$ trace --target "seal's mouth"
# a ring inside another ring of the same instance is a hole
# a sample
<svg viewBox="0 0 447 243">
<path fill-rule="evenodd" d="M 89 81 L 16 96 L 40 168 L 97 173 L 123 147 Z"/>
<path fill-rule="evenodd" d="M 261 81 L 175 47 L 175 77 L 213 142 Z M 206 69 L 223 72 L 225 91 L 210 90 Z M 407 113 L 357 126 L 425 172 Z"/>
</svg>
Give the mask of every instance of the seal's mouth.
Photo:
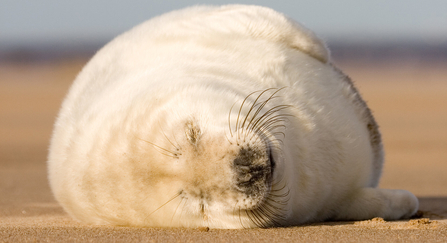
<svg viewBox="0 0 447 243">
<path fill-rule="evenodd" d="M 289 195 L 290 190 L 285 180 L 278 179 L 278 181 L 272 180 L 273 176 L 274 164 L 271 168 L 271 175 L 266 185 L 265 191 L 262 193 L 259 187 L 251 187 L 253 193 L 250 200 L 243 201 L 248 206 L 244 208 L 239 203 L 235 212 L 235 216 L 239 218 L 239 223 L 240 221 L 243 228 L 250 228 L 254 226 L 261 228 L 275 227 L 279 227 L 283 225 L 287 218 L 288 203 L 290 198 Z M 242 222 L 241 218 L 246 218 L 251 224 L 246 225 Z M 274 161 L 269 156 L 270 160 L 274 163 Z M 253 200 L 255 198 L 258 200 Z"/>
<path fill-rule="evenodd" d="M 270 144 L 268 147 L 268 151 L 270 166 L 270 174 L 273 176 L 274 171 L 276 167 L 276 164 L 273 154 L 272 146 Z"/>
</svg>

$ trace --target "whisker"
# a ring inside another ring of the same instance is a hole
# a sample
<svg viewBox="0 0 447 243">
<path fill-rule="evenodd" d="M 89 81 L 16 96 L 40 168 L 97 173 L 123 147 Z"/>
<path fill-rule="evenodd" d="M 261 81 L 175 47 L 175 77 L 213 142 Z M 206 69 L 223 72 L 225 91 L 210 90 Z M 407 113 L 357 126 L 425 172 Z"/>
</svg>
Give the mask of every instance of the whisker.
<svg viewBox="0 0 447 243">
<path fill-rule="evenodd" d="M 146 140 L 139 138 L 141 140 L 147 143 L 152 145 L 153 146 L 166 152 L 172 155 L 171 157 L 178 158 L 178 155 L 182 155 L 178 153 L 176 153 L 174 152 L 159 146 Z M 161 151 L 158 151 L 157 149 L 157 151 L 161 153 Z M 165 153 L 164 155 L 166 155 Z"/>
<path fill-rule="evenodd" d="M 244 227 L 246 226 L 242 223 L 241 214 L 241 210 L 239 207 L 238 211 L 239 215 L 239 220 L 241 225 L 244 229 L 248 227 Z"/>
<path fill-rule="evenodd" d="M 167 136 L 164 132 L 162 128 L 161 131 L 162 133 L 169 143 L 175 147 L 177 151 L 180 150 L 179 146 L 174 144 Z"/>
<path fill-rule="evenodd" d="M 175 142 L 175 145 L 176 143 L 178 148 L 176 149 L 181 150 L 181 146 L 179 144 L 178 139 L 177 141 L 176 137 L 172 131 L 171 129 L 171 134 Z"/>
<path fill-rule="evenodd" d="M 282 124 L 276 125 L 275 124 L 281 121 L 277 121 L 275 122 L 270 123 L 272 124 L 268 124 L 265 126 L 259 127 L 256 131 L 255 129 L 256 133 L 258 131 L 275 131 L 275 129 L 280 128 L 286 128 L 286 126 Z"/>
<path fill-rule="evenodd" d="M 244 225 L 242 221 L 241 215 L 241 211 L 240 207 L 237 207 L 237 204 L 240 202 L 236 202 L 233 208 L 233 216 L 237 217 L 236 216 L 236 214 L 239 220 L 239 222 L 242 227 L 243 228 L 245 229 L 246 227 Z M 237 211 L 237 214 L 234 212 Z"/>
<path fill-rule="evenodd" d="M 286 126 L 282 124 L 273 126 L 274 124 L 274 123 L 264 127 L 261 126 L 256 129 L 257 130 L 252 130 L 254 131 L 250 137 L 250 141 L 256 134 L 265 134 L 266 131 L 275 131 L 273 130 L 279 127 L 283 127 L 285 128 Z M 269 139 L 269 137 L 267 135 L 263 136 L 267 139 Z M 273 136 L 273 133 L 272 134 Z"/>
<path fill-rule="evenodd" d="M 277 213 L 272 211 L 271 210 L 267 205 L 269 204 L 265 204 L 258 208 L 259 213 L 264 217 L 261 218 L 263 218 L 265 223 L 264 224 L 266 228 L 268 225 L 268 223 L 274 222 L 274 221 L 277 217 Z M 266 218 L 268 219 L 265 219 Z"/>
<path fill-rule="evenodd" d="M 254 212 L 254 210 L 245 210 L 246 213 L 251 222 L 253 222 L 256 226 L 261 227 L 262 227 L 263 224 L 262 223 L 258 217 Z M 254 215 L 254 219 L 253 217 Z"/>
<path fill-rule="evenodd" d="M 283 151 L 281 146 L 278 145 L 284 145 L 284 143 L 282 139 L 275 137 L 273 137 L 270 141 L 274 148 L 278 151 L 282 153 Z M 271 135 L 275 135 L 275 133 L 274 133 Z"/>
<path fill-rule="evenodd" d="M 287 186 L 285 182 L 284 184 L 281 188 L 275 189 L 273 189 L 269 192 L 276 192 L 281 191 L 286 188 L 286 187 Z M 279 184 L 282 180 L 282 177 L 280 180 L 272 185 L 272 188 Z M 276 194 L 272 194 L 270 195 L 274 195 Z"/>
<path fill-rule="evenodd" d="M 271 198 L 268 198 L 268 200 L 266 200 L 265 204 L 270 206 L 276 209 L 277 210 L 281 210 L 281 208 L 270 203 L 270 202 L 274 202 L 276 204 L 283 206 L 287 205 L 287 201 L 283 201 L 275 200 Z"/>
<path fill-rule="evenodd" d="M 184 205 L 183 203 L 182 209 L 180 214 L 179 219 L 181 219 L 184 211 L 184 209 L 187 203 L 188 198 L 184 198 L 185 200 Z"/>
<path fill-rule="evenodd" d="M 265 212 L 263 211 L 263 207 L 262 206 L 260 207 L 255 210 L 253 211 L 255 211 L 257 216 L 261 222 L 261 227 L 263 228 L 267 228 L 270 220 L 268 217 L 266 219 L 267 214 L 266 216 Z"/>
<path fill-rule="evenodd" d="M 225 136 L 227 140 L 230 144 L 233 144 L 228 137 L 226 133 L 225 132 Z"/>
<path fill-rule="evenodd" d="M 272 115 L 282 110 L 292 107 L 293 106 L 287 105 L 280 105 L 273 107 L 268 110 L 269 111 L 264 112 L 264 114 L 259 118 L 255 120 L 257 121 L 254 121 L 259 123 L 259 122 L 266 118 L 268 118 Z M 292 115 L 284 114 L 279 114 L 282 116 L 290 116 Z M 257 124 L 253 124 L 252 127 L 255 127 L 256 125 Z"/>
<path fill-rule="evenodd" d="M 252 127 L 248 127 L 249 130 L 253 130 L 254 128 L 258 126 L 258 124 L 262 124 L 264 121 L 265 120 L 275 113 L 287 108 L 291 106 L 287 105 L 278 105 L 280 106 L 276 106 L 265 112 L 262 116 L 255 120 L 255 122 L 250 126 Z M 280 116 L 292 116 L 290 115 L 284 114 L 280 114 Z"/>
<path fill-rule="evenodd" d="M 179 157 L 178 156 L 166 154 L 162 152 L 158 151 L 160 154 L 173 158 L 178 159 Z"/>
<path fill-rule="evenodd" d="M 268 102 L 269 102 L 276 93 L 278 91 L 274 92 L 271 96 L 261 103 L 260 104 L 252 118 L 251 118 L 246 130 L 248 131 L 253 120 L 255 120 L 257 116 Z M 261 96 L 263 94 L 262 92 Z"/>
<path fill-rule="evenodd" d="M 171 224 L 172 226 L 172 222 L 178 209 L 182 202 L 183 202 L 184 198 L 182 198 L 176 208 L 171 219 Z"/>
<path fill-rule="evenodd" d="M 275 132 L 271 134 L 275 136 L 278 134 L 282 135 L 284 139 L 285 137 L 285 133 L 283 132 Z M 280 141 L 281 141 L 281 140 L 280 139 Z"/>
<path fill-rule="evenodd" d="M 275 124 L 275 123 L 287 121 L 287 120 L 278 115 L 273 117 L 268 120 L 267 120 L 263 123 L 259 125 L 259 128 L 269 128 L 267 127 Z"/>
<path fill-rule="evenodd" d="M 233 108 L 237 102 L 236 102 L 231 106 L 228 117 L 228 121 L 229 129 L 231 137 L 233 137 L 233 134 L 231 126 L 231 113 Z"/>
<path fill-rule="evenodd" d="M 269 222 L 273 223 L 274 226 L 277 226 L 282 225 L 278 222 L 281 220 L 285 220 L 285 218 L 286 217 L 282 216 L 273 210 L 268 206 L 270 204 L 266 204 L 261 207 L 262 213 L 267 217 Z M 278 210 L 275 208 L 274 208 L 274 209 Z"/>
<path fill-rule="evenodd" d="M 270 88 L 268 89 L 267 89 L 261 92 L 257 97 L 253 103 L 245 117 L 245 118 L 241 126 L 242 127 L 244 127 L 245 123 L 247 120 L 251 112 L 255 106 L 256 106 L 257 102 L 264 93 L 274 88 Z"/>
<path fill-rule="evenodd" d="M 273 99 L 277 98 L 279 96 L 275 96 L 279 91 L 283 89 L 283 88 L 279 89 L 278 89 L 270 95 L 271 96 L 266 99 L 266 100 L 261 103 L 260 108 L 259 106 L 255 114 L 252 119 L 254 119 L 257 115 L 267 103 Z M 263 92 L 270 90 L 275 88 L 271 88 L 266 90 Z"/>
<path fill-rule="evenodd" d="M 261 228 L 265 228 L 266 226 L 266 219 L 262 216 L 265 216 L 263 211 L 262 207 L 259 207 L 251 211 L 258 219 L 259 223 L 260 221 L 260 226 Z"/>
<path fill-rule="evenodd" d="M 146 219 L 152 215 L 154 213 L 166 205 L 170 202 L 175 199 L 181 195 L 182 191 L 181 191 L 176 194 L 170 199 L 164 203 L 159 207 L 148 215 L 147 214 Z"/>
<path fill-rule="evenodd" d="M 239 129 L 239 125 L 238 127 L 240 115 L 245 102 L 246 102 L 249 97 L 253 94 L 257 92 L 260 92 L 258 91 L 254 91 L 244 98 L 243 102 L 242 102 L 238 112 L 238 115 L 236 121 L 236 133 Z M 238 137 L 237 135 L 237 140 L 239 140 Z"/>
</svg>

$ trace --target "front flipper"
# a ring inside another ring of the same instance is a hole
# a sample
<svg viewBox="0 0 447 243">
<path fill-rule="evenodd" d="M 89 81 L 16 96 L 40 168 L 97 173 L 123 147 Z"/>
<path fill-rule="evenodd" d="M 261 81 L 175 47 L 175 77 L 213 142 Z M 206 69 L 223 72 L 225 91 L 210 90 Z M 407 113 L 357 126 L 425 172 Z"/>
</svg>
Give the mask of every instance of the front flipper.
<svg viewBox="0 0 447 243">
<path fill-rule="evenodd" d="M 372 188 L 362 188 L 359 192 L 349 197 L 336 213 L 335 217 L 332 219 L 339 220 L 361 220 L 370 219 L 376 217 L 381 217 L 387 220 L 395 220 L 405 218 L 409 218 L 416 213 L 419 205 L 418 199 L 410 192 L 405 190 L 396 190 Z"/>
</svg>

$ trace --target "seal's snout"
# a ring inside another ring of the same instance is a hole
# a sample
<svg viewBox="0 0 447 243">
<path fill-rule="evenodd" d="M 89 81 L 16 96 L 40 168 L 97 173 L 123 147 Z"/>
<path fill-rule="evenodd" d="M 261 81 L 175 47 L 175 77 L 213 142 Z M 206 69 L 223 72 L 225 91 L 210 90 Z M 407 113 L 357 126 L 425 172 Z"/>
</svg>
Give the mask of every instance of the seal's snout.
<svg viewBox="0 0 447 243">
<path fill-rule="evenodd" d="M 266 149 L 255 148 L 251 147 L 242 147 L 233 162 L 233 169 L 235 173 L 235 181 L 236 189 L 248 197 L 257 201 L 261 201 L 264 196 L 268 191 L 268 189 L 272 175 L 272 165 Z"/>
</svg>

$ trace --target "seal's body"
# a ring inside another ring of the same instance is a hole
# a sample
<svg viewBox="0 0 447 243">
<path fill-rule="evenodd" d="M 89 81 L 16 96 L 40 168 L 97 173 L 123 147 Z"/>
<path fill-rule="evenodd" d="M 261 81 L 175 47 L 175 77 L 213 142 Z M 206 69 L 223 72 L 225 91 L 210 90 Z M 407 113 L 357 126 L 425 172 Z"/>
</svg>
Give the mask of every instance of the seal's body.
<svg viewBox="0 0 447 243">
<path fill-rule="evenodd" d="M 376 189 L 381 172 L 383 156 L 380 134 L 371 113 L 347 77 L 331 65 L 326 47 L 309 31 L 293 21 L 270 9 L 254 6 L 229 5 L 221 7 L 196 7 L 170 13 L 153 19 L 118 37 L 98 52 L 77 77 L 63 105 L 56 123 L 49 154 L 49 180 L 55 196 L 69 214 L 81 221 L 97 224 L 152 226 L 233 228 L 283 226 L 327 220 L 357 220 L 379 217 L 394 219 L 411 216 L 419 206 L 417 200 L 409 191 Z"/>
</svg>

